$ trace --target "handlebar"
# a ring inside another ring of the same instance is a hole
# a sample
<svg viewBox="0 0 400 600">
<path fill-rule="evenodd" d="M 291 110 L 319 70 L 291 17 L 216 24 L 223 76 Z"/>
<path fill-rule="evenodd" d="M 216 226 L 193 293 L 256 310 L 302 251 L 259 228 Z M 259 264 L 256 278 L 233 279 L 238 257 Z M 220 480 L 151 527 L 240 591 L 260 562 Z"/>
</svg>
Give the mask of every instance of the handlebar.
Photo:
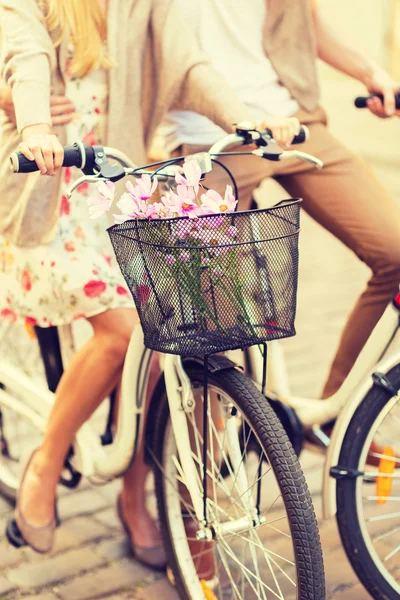
<svg viewBox="0 0 400 600">
<path fill-rule="evenodd" d="M 80 142 L 79 142 L 69 146 L 64 146 L 64 154 L 63 167 L 76 167 L 83 170 L 89 161 L 92 154 L 91 147 L 87 146 Z M 12 173 L 31 173 L 39 170 L 35 161 L 28 160 L 21 152 L 16 152 L 11 155 L 10 160 Z"/>
<path fill-rule="evenodd" d="M 356 98 L 354 102 L 355 106 L 360 109 L 365 108 L 367 108 L 367 101 L 375 97 L 379 98 L 382 102 L 384 100 L 384 96 L 381 94 L 372 94 L 374 95 L 366 96 L 361 96 Z M 395 95 L 395 105 L 397 110 L 399 110 L 400 108 L 400 92 L 396 94 Z"/>
<path fill-rule="evenodd" d="M 232 136 L 227 136 L 220 141 L 210 150 L 210 154 L 214 154 L 218 153 L 217 146 L 223 149 L 234 144 L 255 144 L 260 148 L 264 148 L 271 147 L 274 151 L 269 153 L 259 154 L 270 160 L 278 160 L 280 159 L 272 156 L 274 153 L 277 156 L 283 152 L 273 139 L 271 130 L 257 131 L 252 123 L 242 123 L 237 126 L 237 133 Z M 64 147 L 64 154 L 63 167 L 76 167 L 80 169 L 87 175 L 93 175 L 96 171 L 100 169 L 112 152 L 107 152 L 101 147 L 89 146 L 79 142 L 72 145 Z M 16 152 L 11 155 L 10 160 L 10 166 L 13 173 L 31 173 L 39 170 L 35 161 L 28 160 L 21 152 Z M 310 135 L 307 127 L 302 124 L 300 132 L 294 139 L 292 144 L 300 144 L 306 141 Z M 125 157 L 123 161 L 127 166 L 131 164 Z M 119 159 L 118 153 L 114 156 Z"/>
</svg>

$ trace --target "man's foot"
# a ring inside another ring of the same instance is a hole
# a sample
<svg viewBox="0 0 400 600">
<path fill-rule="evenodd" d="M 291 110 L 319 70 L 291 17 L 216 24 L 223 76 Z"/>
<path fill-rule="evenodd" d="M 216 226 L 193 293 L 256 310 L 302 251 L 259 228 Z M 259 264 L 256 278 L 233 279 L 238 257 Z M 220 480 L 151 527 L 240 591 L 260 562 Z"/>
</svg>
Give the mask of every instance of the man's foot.
<svg viewBox="0 0 400 600">
<path fill-rule="evenodd" d="M 165 570 L 167 563 L 167 559 L 160 533 L 155 523 L 146 509 L 143 509 L 140 514 L 130 500 L 122 493 L 117 500 L 117 513 L 129 539 L 133 555 L 140 562 L 154 569 L 161 570 Z"/>
</svg>

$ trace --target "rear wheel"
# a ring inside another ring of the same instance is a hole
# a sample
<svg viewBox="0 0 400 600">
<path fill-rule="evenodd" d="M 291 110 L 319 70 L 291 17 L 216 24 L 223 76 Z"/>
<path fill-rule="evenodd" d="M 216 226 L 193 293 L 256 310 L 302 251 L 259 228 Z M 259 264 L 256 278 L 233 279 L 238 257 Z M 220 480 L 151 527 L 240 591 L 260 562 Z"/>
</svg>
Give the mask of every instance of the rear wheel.
<svg viewBox="0 0 400 600">
<path fill-rule="evenodd" d="M 170 419 L 166 393 L 161 397 L 155 430 L 153 456 L 155 464 L 156 491 L 162 532 L 174 579 L 180 597 L 187 600 L 210 598 L 266 599 L 273 598 L 319 600 L 325 599 L 323 561 L 317 525 L 310 496 L 298 461 L 287 437 L 273 410 L 251 381 L 240 372 L 232 369 L 209 374 L 208 449 L 208 491 L 207 496 L 208 532 L 212 532 L 212 539 L 198 540 L 205 531 L 196 518 L 191 500 L 184 481 Z M 203 431 L 200 416 L 203 409 L 203 369 L 192 364 L 186 366 L 196 404 L 194 410 L 186 413 L 192 448 L 192 457 L 197 467 L 197 476 L 200 484 L 203 470 Z M 221 474 L 222 466 L 230 473 L 224 478 Z"/>
<path fill-rule="evenodd" d="M 337 480 L 337 520 L 342 541 L 349 559 L 360 580 L 375 600 L 400 600 L 400 441 L 400 399 L 396 396 L 392 397 L 384 390 L 375 386 L 369 392 L 353 417 L 345 437 L 339 461 L 340 466 L 361 474 L 354 478 Z M 387 376 L 396 389 L 400 389 L 400 365 L 392 369 Z"/>
</svg>

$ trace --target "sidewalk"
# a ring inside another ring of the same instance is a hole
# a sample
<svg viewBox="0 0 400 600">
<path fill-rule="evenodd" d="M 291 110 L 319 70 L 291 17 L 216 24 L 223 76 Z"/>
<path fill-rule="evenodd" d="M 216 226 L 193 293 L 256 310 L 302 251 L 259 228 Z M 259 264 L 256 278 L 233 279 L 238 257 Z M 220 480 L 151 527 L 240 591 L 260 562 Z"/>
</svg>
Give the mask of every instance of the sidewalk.
<svg viewBox="0 0 400 600">
<path fill-rule="evenodd" d="M 85 600 L 105 598 L 109 600 L 133 599 L 138 600 L 177 600 L 177 596 L 164 577 L 140 566 L 129 556 L 128 545 L 114 512 L 115 498 L 120 483 L 114 482 L 104 487 L 90 487 L 86 481 L 78 490 L 71 492 L 63 490 L 58 507 L 63 524 L 58 533 L 56 547 L 50 556 L 40 556 L 27 549 L 18 551 L 9 547 L 4 537 L 5 522 L 11 513 L 9 505 L 0 497 L 0 598 L 12 600 Z M 301 242 L 301 263 L 297 327 L 298 337 L 285 341 L 293 387 L 298 395 L 318 395 L 324 380 L 348 311 L 368 279 L 368 271 L 344 247 L 303 214 Z M 330 75 L 325 78 L 324 96 L 330 109 L 332 126 L 340 136 L 369 160 L 396 196 L 400 199 L 400 178 L 397 171 L 400 160 L 400 122 L 381 122 L 360 111 L 351 109 L 352 100 L 359 90 L 357 86 Z M 365 600 L 368 596 L 353 573 L 341 547 L 335 520 L 320 523 L 325 558 L 328 598 L 338 600 Z M 321 519 L 321 457 L 304 451 L 302 461 L 313 497 L 318 518 Z"/>
</svg>

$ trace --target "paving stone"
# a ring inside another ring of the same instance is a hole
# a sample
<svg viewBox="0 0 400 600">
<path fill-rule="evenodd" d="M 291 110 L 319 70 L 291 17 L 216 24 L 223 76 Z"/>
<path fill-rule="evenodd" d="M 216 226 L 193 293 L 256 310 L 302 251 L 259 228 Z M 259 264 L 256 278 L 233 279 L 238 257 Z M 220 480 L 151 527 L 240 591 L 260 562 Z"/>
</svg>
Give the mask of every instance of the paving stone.
<svg viewBox="0 0 400 600">
<path fill-rule="evenodd" d="M 357 584 L 346 588 L 338 593 L 329 596 L 329 600 L 367 600 L 370 598 L 372 598 L 361 584 Z"/>
<path fill-rule="evenodd" d="M 179 600 L 179 596 L 175 588 L 171 585 L 166 577 L 164 577 L 146 586 L 142 587 L 136 591 L 135 595 L 138 600 L 158 600 L 162 597 L 162 600 Z"/>
<path fill-rule="evenodd" d="M 111 565 L 79 577 L 59 588 L 59 595 L 64 600 L 87 600 L 96 599 L 101 595 L 114 594 L 119 590 L 126 590 L 130 591 L 143 582 L 151 575 L 151 571 L 131 560 L 124 559 Z"/>
<path fill-rule="evenodd" d="M 58 596 L 57 595 L 52 593 L 40 592 L 39 594 L 31 595 L 22 597 L 21 600 L 58 600 Z"/>
<path fill-rule="evenodd" d="M 121 522 L 116 513 L 115 507 L 114 506 L 98 512 L 93 515 L 93 518 L 112 530 L 122 531 L 123 529 Z"/>
<path fill-rule="evenodd" d="M 0 542 L 0 571 L 4 572 L 5 569 L 19 564 L 25 560 L 26 556 L 23 549 L 17 549 L 12 546 L 5 540 Z"/>
<path fill-rule="evenodd" d="M 347 589 L 347 586 L 355 585 L 359 582 L 347 558 L 343 549 L 340 547 L 332 552 L 324 549 L 325 569 L 328 592 L 333 595 L 341 590 Z M 338 592 L 338 596 L 340 599 L 340 595 Z"/>
<path fill-rule="evenodd" d="M 75 492 L 60 498 L 58 505 L 61 521 L 80 515 L 87 514 L 91 514 L 105 508 L 110 505 L 110 501 L 95 489 L 88 489 L 81 492 Z"/>
<path fill-rule="evenodd" d="M 122 534 L 115 538 L 111 538 L 103 541 L 99 543 L 96 547 L 96 551 L 107 561 L 113 561 L 132 556 L 132 551 L 129 540 L 125 534 Z"/>
<path fill-rule="evenodd" d="M 324 549 L 328 552 L 332 552 L 341 546 L 341 541 L 338 530 L 336 519 L 332 518 L 319 524 L 321 540 Z"/>
<path fill-rule="evenodd" d="M 68 549 L 81 546 L 94 540 L 99 540 L 107 537 L 110 535 L 110 531 L 106 526 L 92 518 L 87 516 L 81 516 L 69 520 L 62 524 L 57 533 L 55 546 L 52 555 L 57 554 Z"/>
<path fill-rule="evenodd" d="M 49 585 L 58 583 L 66 579 L 99 566 L 104 563 L 104 559 L 90 548 L 84 548 L 70 551 L 52 558 L 44 558 L 40 561 L 30 564 L 24 565 L 10 571 L 7 576 L 10 581 L 22 588 L 29 588 L 44 587 Z"/>
</svg>

